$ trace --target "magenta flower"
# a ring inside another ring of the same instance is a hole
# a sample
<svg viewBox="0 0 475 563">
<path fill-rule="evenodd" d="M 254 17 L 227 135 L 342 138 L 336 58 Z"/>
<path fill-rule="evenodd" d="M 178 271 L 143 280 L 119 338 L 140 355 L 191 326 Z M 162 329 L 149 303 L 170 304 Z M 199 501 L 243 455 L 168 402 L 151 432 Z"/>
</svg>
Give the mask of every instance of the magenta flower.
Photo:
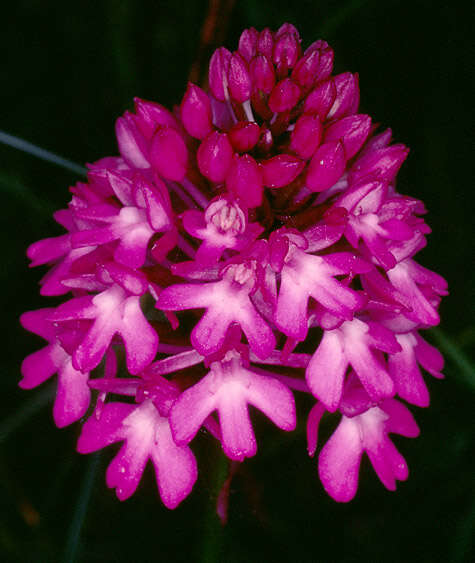
<svg viewBox="0 0 475 563">
<path fill-rule="evenodd" d="M 350 416 L 343 415 L 338 427 L 319 454 L 318 466 L 319 476 L 326 491 L 338 502 L 349 502 L 356 494 L 358 482 L 358 472 L 362 454 L 367 453 L 373 467 L 384 486 L 390 490 L 396 490 L 396 480 L 406 480 L 408 476 L 407 464 L 388 437 L 388 433 L 395 433 L 408 437 L 416 437 L 419 433 L 419 429 L 413 417 L 406 407 L 394 399 L 387 399 L 378 406 L 367 408 L 364 412 Z M 309 415 L 309 453 L 313 456 L 316 428 L 310 427 L 319 423 L 318 413 Z"/>
<path fill-rule="evenodd" d="M 340 327 L 332 330 L 324 330 L 322 339 L 317 349 L 310 360 L 306 372 L 307 383 L 312 392 L 325 406 L 331 412 L 335 411 L 340 403 L 347 367 L 351 365 L 363 386 L 373 401 L 377 402 L 383 399 L 394 395 L 394 383 L 388 372 L 383 356 L 377 351 L 395 354 L 401 349 L 393 333 L 389 330 L 374 322 L 366 323 L 356 318 L 351 321 L 343 322 Z"/>
<path fill-rule="evenodd" d="M 219 260 L 226 249 L 243 250 L 259 236 L 264 229 L 259 223 L 248 223 L 247 209 L 240 206 L 238 202 L 229 197 L 222 196 L 210 203 L 204 212 L 196 210 L 188 210 L 183 213 L 183 227 L 192 236 L 203 241 L 196 252 L 195 260 L 207 264 L 214 264 Z"/>
<path fill-rule="evenodd" d="M 173 439 L 167 417 L 161 415 L 150 399 L 137 406 L 113 402 L 106 404 L 99 416 L 92 415 L 84 424 L 77 448 L 80 453 L 88 453 L 102 448 L 117 441 L 124 440 L 124 444 L 108 468 L 106 477 L 108 486 L 116 489 L 117 496 L 121 501 L 129 498 L 136 490 L 148 459 L 152 461 L 155 468 L 161 500 L 169 508 L 175 508 L 190 492 L 197 477 L 196 461 L 189 447 L 178 446 Z"/>
<path fill-rule="evenodd" d="M 288 387 L 272 376 L 259 375 L 245 368 L 242 364 L 241 354 L 231 349 L 222 360 L 212 363 L 210 372 L 198 383 L 183 392 L 172 408 L 170 419 L 175 439 L 178 444 L 186 444 L 194 437 L 210 413 L 217 409 L 219 416 L 223 448 L 226 455 L 231 459 L 241 461 L 245 458 L 255 455 L 257 448 L 254 434 L 247 409 L 247 403 L 254 405 L 267 415 L 277 426 L 287 431 L 293 430 L 296 424 L 294 399 Z"/>
<path fill-rule="evenodd" d="M 57 392 L 53 410 L 54 421 L 58 427 L 64 427 L 80 419 L 86 412 L 89 406 L 91 393 L 88 385 L 89 371 L 80 371 L 73 366 L 71 355 L 67 351 L 67 341 L 75 338 L 75 327 L 65 327 L 65 332 L 57 336 L 52 322 L 48 321 L 49 316 L 54 310 L 49 308 L 24 313 L 20 318 L 23 327 L 47 340 L 49 344 L 44 348 L 28 356 L 23 362 L 21 367 L 22 379 L 19 384 L 22 389 L 31 389 L 39 385 L 57 373 L 58 377 Z"/>
<path fill-rule="evenodd" d="M 275 314 L 276 325 L 283 333 L 297 340 L 302 340 L 306 338 L 308 325 L 307 306 L 310 297 L 334 314 L 344 319 L 351 320 L 355 311 L 362 308 L 366 299 L 340 281 L 336 280 L 334 276 L 360 273 L 368 270 L 372 267 L 349 253 L 337 253 L 320 256 L 304 253 L 308 243 L 303 235 L 281 231 L 272 235 L 271 242 L 270 259 L 281 276 L 280 287 Z"/>
<path fill-rule="evenodd" d="M 92 326 L 84 332 L 84 337 L 74 351 L 73 356 L 73 366 L 83 371 L 90 371 L 100 363 L 110 345 L 113 336 L 117 333 L 123 338 L 126 352 L 127 368 L 132 375 L 141 372 L 154 358 L 157 352 L 158 338 L 156 333 L 148 323 L 141 310 L 138 295 L 128 295 L 124 289 L 116 283 L 106 290 L 94 296 L 77 297 L 61 305 L 49 316 L 49 320 L 57 323 L 79 319 L 92 319 Z"/>
<path fill-rule="evenodd" d="M 225 456 L 234 461 L 217 506 L 223 519 L 231 477 L 241 462 L 257 453 L 257 441 L 265 448 L 265 440 L 255 430 L 249 405 L 258 409 L 282 431 L 296 428 L 295 391 L 311 395 L 316 401 L 307 420 L 309 454 L 317 452 L 320 417 L 341 415 L 339 426 L 318 454 L 318 471 L 325 490 L 338 501 L 348 501 L 356 494 L 360 460 L 365 451 L 382 483 L 390 490 L 408 475 L 406 463 L 387 435 L 395 433 L 414 438 L 419 432 L 410 412 L 395 397 L 420 407 L 429 406 L 429 397 L 422 370 L 442 378 L 443 358 L 420 334 L 439 322 L 438 306 L 448 287 L 444 279 L 414 261 L 431 230 L 422 218 L 426 211 L 422 202 L 396 192 L 396 176 L 409 151 L 403 144 L 391 144 L 391 130 L 378 133 L 369 115 L 359 113 L 359 76 L 349 72 L 333 75 L 334 50 L 321 39 L 304 50 L 297 29 L 287 22 L 276 32 L 245 29 L 235 52 L 219 47 L 209 62 L 209 91 L 190 83 L 179 106 L 172 113 L 157 103 L 136 99 L 134 112 L 127 112 L 115 123 L 119 157 L 104 158 L 89 166 L 88 181 L 72 186 L 69 207 L 54 214 L 67 233 L 34 243 L 27 251 L 33 265 L 52 266 L 41 282 L 42 295 L 71 295 L 59 306 L 26 313 L 20 319 L 25 328 L 45 339 L 48 345 L 24 359 L 20 387 L 32 388 L 58 373 L 58 389 L 53 413 L 57 426 L 70 425 L 92 411 L 82 427 L 77 450 L 86 454 L 120 441 L 123 445 L 107 469 L 106 482 L 123 501 L 136 491 L 148 459 L 154 464 L 161 500 L 173 509 L 189 495 L 197 478 L 197 463 L 191 449 L 202 427 L 221 444 Z"/>
</svg>

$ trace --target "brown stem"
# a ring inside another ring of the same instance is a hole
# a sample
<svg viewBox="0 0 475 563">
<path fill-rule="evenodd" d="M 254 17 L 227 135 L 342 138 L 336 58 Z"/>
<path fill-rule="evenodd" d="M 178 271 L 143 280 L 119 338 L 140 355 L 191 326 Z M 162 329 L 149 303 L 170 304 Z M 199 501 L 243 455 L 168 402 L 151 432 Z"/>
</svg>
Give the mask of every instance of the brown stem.
<svg viewBox="0 0 475 563">
<path fill-rule="evenodd" d="M 226 38 L 228 26 L 235 0 L 209 0 L 208 10 L 202 26 L 200 37 L 200 42 L 197 49 L 197 55 L 190 69 L 188 80 L 196 84 L 201 84 L 204 88 L 207 84 L 207 62 L 213 50 L 222 45 Z"/>
</svg>

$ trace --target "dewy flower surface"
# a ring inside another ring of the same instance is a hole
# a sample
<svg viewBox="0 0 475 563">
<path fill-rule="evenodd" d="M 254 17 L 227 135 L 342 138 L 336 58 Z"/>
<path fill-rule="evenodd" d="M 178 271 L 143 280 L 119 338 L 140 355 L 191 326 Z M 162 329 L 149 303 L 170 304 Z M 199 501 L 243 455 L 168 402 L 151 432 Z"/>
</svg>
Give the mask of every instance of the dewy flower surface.
<svg viewBox="0 0 475 563">
<path fill-rule="evenodd" d="M 120 156 L 102 159 L 89 166 L 87 183 L 75 184 L 68 208 L 54 214 L 67 233 L 32 244 L 27 252 L 33 266 L 46 264 L 51 267 L 40 283 L 44 296 L 65 296 L 64 304 L 23 314 L 22 325 L 45 340 L 46 345 L 23 360 L 21 387 L 31 389 L 57 373 L 58 383 L 53 417 L 59 427 L 83 420 L 77 451 L 88 453 L 118 442 L 123 445 L 107 469 L 107 483 L 122 501 L 134 494 L 149 459 L 155 467 L 159 494 L 167 508 L 174 508 L 191 493 L 199 468 L 192 448 L 200 429 L 205 428 L 235 464 L 255 455 L 265 437 L 254 431 L 249 406 L 259 409 L 274 425 L 266 439 L 296 427 L 296 394 L 309 394 L 315 402 L 307 417 L 308 454 L 318 453 L 318 472 L 325 490 L 337 501 L 348 502 L 356 494 L 360 459 L 365 452 L 384 486 L 391 490 L 409 475 L 406 463 L 388 436 L 392 433 L 414 438 L 420 430 L 403 401 L 421 407 L 430 404 L 422 370 L 442 378 L 443 358 L 420 334 L 439 323 L 438 305 L 448 286 L 443 278 L 420 265 L 415 258 L 430 231 L 423 218 L 424 203 L 396 191 L 396 176 L 409 151 L 403 144 L 391 144 L 391 130 L 378 131 L 370 116 L 359 113 L 359 75 L 348 72 L 333 74 L 333 49 L 322 39 L 304 49 L 297 29 L 286 23 L 278 31 L 245 29 L 234 53 L 219 47 L 210 60 L 208 90 L 189 83 L 180 106 L 172 112 L 157 103 L 136 99 L 134 112 L 126 112 L 115 124 Z M 336 429 L 325 445 L 318 444 L 318 427 L 322 416 L 335 417 Z"/>
</svg>

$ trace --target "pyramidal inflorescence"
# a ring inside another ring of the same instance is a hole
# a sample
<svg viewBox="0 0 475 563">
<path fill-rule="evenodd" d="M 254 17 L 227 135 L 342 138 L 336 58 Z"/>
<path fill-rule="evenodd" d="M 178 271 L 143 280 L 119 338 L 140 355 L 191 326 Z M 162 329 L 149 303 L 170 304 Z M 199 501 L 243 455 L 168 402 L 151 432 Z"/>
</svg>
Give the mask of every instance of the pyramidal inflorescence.
<svg viewBox="0 0 475 563">
<path fill-rule="evenodd" d="M 247 406 L 256 407 L 282 431 L 292 431 L 296 424 L 295 394 L 309 394 L 315 402 L 307 417 L 308 454 L 315 455 L 319 422 L 324 415 L 340 418 L 339 426 L 319 452 L 318 469 L 325 490 L 337 501 L 349 501 L 356 493 L 361 456 L 366 452 L 381 482 L 391 490 L 408 475 L 406 462 L 388 437 L 391 432 L 414 438 L 420 430 L 403 401 L 421 407 L 430 404 L 421 369 L 442 378 L 443 356 L 421 336 L 421 331 L 439 323 L 438 305 L 448 286 L 443 278 L 414 261 L 430 230 L 422 217 L 426 211 L 422 202 L 396 192 L 396 176 L 409 151 L 403 144 L 391 144 L 391 130 L 378 131 L 369 115 L 359 113 L 359 77 L 349 72 L 332 75 L 334 51 L 321 39 L 303 50 L 298 30 L 287 22 L 278 31 L 246 29 L 235 53 L 219 47 L 210 60 L 208 90 L 189 84 L 180 106 L 172 112 L 157 103 L 136 99 L 134 112 L 126 112 L 115 124 L 120 156 L 103 158 L 89 166 L 87 182 L 72 186 L 69 207 L 54 214 L 67 233 L 33 243 L 27 251 L 33 266 L 48 264 L 51 268 L 41 281 L 41 295 L 65 297 L 64 304 L 23 314 L 21 324 L 47 341 L 47 345 L 23 360 L 21 387 L 29 390 L 57 373 L 58 382 L 53 414 L 59 428 L 82 420 L 77 450 L 85 454 L 119 441 L 123 445 L 107 469 L 107 483 L 122 501 L 134 494 L 148 459 L 154 464 L 161 500 L 173 509 L 190 493 L 198 475 L 192 442 L 202 427 L 221 443 L 225 456 L 239 463 L 256 454 L 257 442 Z"/>
</svg>

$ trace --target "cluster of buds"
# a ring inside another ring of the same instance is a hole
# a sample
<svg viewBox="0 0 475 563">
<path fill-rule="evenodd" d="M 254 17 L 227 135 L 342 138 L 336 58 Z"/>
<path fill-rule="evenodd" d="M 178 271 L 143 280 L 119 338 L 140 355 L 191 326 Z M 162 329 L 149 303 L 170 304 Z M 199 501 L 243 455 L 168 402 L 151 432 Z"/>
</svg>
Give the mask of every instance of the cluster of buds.
<svg viewBox="0 0 475 563">
<path fill-rule="evenodd" d="M 392 433 L 414 438 L 420 431 L 405 402 L 424 408 L 430 401 L 420 368 L 442 378 L 443 356 L 419 332 L 439 323 L 438 304 L 448 288 L 444 279 L 413 260 L 431 231 L 423 219 L 424 203 L 396 192 L 395 177 L 409 151 L 403 144 L 391 144 L 391 129 L 378 132 L 369 115 L 360 114 L 358 76 L 349 72 L 333 75 L 333 50 L 321 39 L 303 51 L 297 29 L 287 22 L 278 31 L 245 29 L 235 53 L 219 47 L 210 60 L 208 91 L 190 83 L 180 105 L 171 112 L 157 103 L 136 99 L 134 112 L 127 112 L 115 123 L 120 157 L 108 157 L 89 165 L 87 182 L 73 185 L 70 205 L 53 216 L 68 233 L 34 243 L 27 251 L 33 265 L 52 265 L 40 283 L 42 296 L 69 295 L 64 304 L 23 314 L 22 326 L 46 339 L 47 346 L 24 359 L 20 387 L 30 390 L 57 373 L 58 383 L 53 415 L 59 428 L 85 418 L 76 449 L 85 454 L 119 441 L 123 445 L 108 467 L 106 479 L 121 501 L 134 494 L 148 459 L 154 464 L 161 499 L 168 508 L 174 508 L 190 493 L 197 477 L 197 462 L 190 444 L 201 429 L 220 442 L 225 455 L 236 463 L 256 454 L 257 446 L 248 406 L 256 407 L 280 429 L 291 432 L 296 426 L 295 394 L 308 394 L 316 402 L 307 415 L 308 454 L 315 455 L 319 423 L 323 415 L 334 415 L 340 424 L 318 454 L 318 471 L 324 488 L 336 501 L 349 501 L 356 494 L 361 456 L 366 452 L 381 482 L 391 490 L 408 475 L 407 464 L 388 436 Z"/>
</svg>

